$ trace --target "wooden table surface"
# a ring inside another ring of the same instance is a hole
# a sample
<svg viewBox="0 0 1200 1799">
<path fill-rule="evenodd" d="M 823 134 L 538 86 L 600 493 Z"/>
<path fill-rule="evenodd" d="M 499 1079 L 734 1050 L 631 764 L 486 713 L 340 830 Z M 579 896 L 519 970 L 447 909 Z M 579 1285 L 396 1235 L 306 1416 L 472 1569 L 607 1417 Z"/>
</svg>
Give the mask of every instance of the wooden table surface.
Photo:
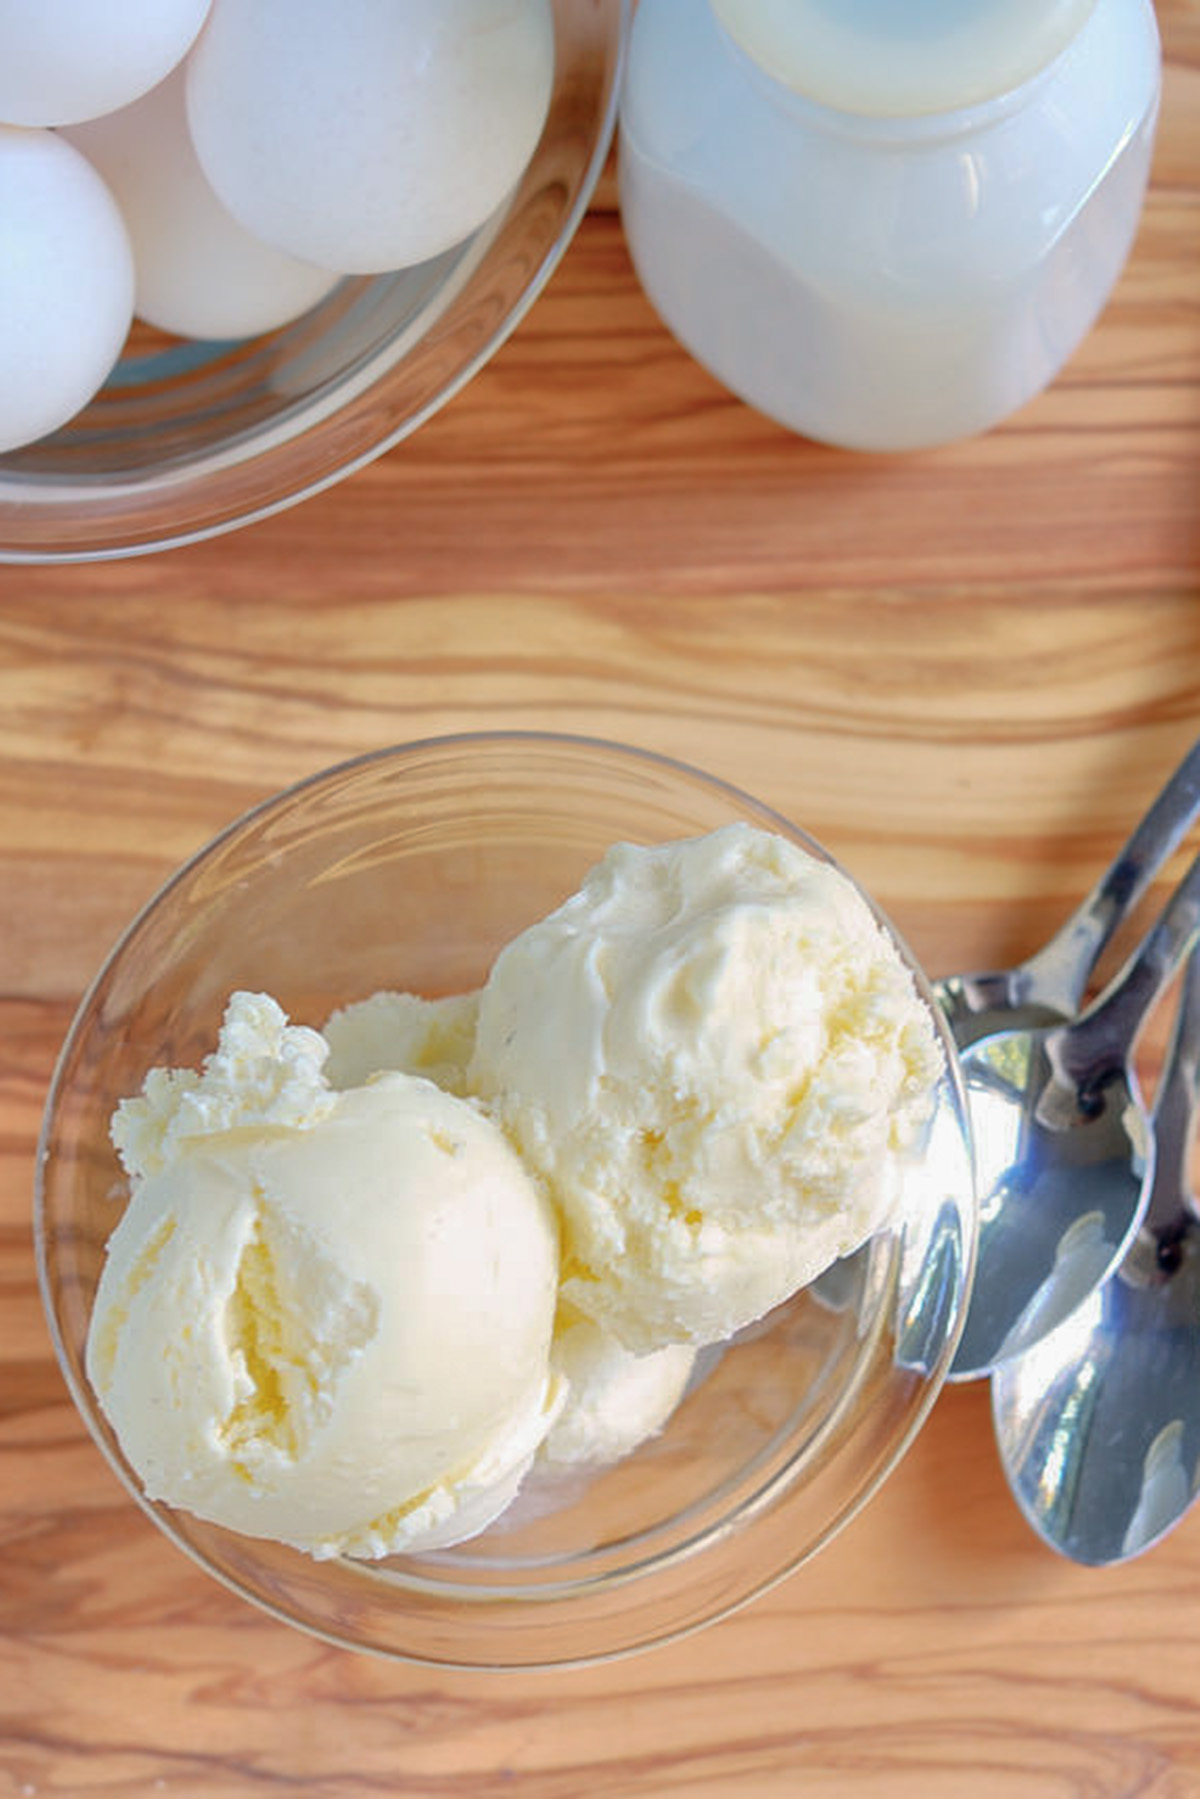
<svg viewBox="0 0 1200 1799">
<path fill-rule="evenodd" d="M 1084 1571 L 1039 1546 L 1011 1504 L 993 1451 L 985 1389 L 952 1388 L 884 1493 L 817 1561 L 734 1617 L 688 1641 L 605 1667 L 554 1675 L 456 1676 L 339 1652 L 260 1615 L 193 1568 L 126 1499 L 77 1419 L 55 1367 L 36 1289 L 30 1218 L 35 1133 L 56 1050 L 85 984 L 128 917 L 178 861 L 260 796 L 351 753 L 425 734 L 504 725 L 578 729 L 674 753 L 749 788 L 810 828 L 884 901 L 932 974 L 1015 958 L 1037 946 L 1089 884 L 1200 725 L 1200 0 L 1160 0 L 1169 71 L 1152 191 L 1133 259 L 1102 322 L 1052 390 L 987 438 L 909 459 L 844 456 L 789 436 L 730 399 L 676 347 L 639 295 L 607 182 L 546 296 L 480 377 L 409 444 L 298 510 L 222 540 L 124 564 L 0 571 L 0 1795 L 408 1794 L 425 1799 L 782 1799 L 793 1794 L 1164 1799 L 1200 1792 L 1200 1511 L 1158 1549 L 1114 1571 Z"/>
</svg>

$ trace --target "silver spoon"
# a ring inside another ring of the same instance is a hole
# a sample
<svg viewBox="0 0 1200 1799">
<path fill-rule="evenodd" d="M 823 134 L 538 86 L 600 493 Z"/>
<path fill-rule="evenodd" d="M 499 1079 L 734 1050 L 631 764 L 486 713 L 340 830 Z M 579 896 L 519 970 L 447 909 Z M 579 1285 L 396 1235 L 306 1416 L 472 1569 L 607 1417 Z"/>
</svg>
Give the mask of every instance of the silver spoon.
<svg viewBox="0 0 1200 1799">
<path fill-rule="evenodd" d="M 1048 1544 L 1078 1562 L 1100 1566 L 1125 1559 L 1152 1545 L 1173 1528 L 1200 1492 L 1200 1216 L 1188 1179 L 1191 1151 L 1200 1105 L 1200 952 L 1189 963 L 1153 1114 L 1156 1148 L 1154 1179 L 1144 1223 L 1116 1271 L 1061 1328 L 1027 1354 L 999 1368 L 993 1381 L 993 1416 L 998 1447 L 1009 1484 L 1025 1516 Z"/>
<path fill-rule="evenodd" d="M 1200 740 L 1190 750 L 1105 873 L 1056 934 L 1030 958 L 1008 970 L 949 976 L 934 983 L 934 990 L 960 1050 L 993 1031 L 1019 1024 L 1044 1024 L 1074 1016 L 1079 1010 L 1093 967 L 1118 926 L 1145 893 L 1151 881 L 1200 815 Z"/>
<path fill-rule="evenodd" d="M 980 1207 L 979 1247 L 974 1285 L 950 1378 L 977 1378 L 1016 1354 L 1024 1353 L 1062 1323 L 1119 1262 L 1144 1210 L 1152 1174 L 1153 1138 L 1130 1061 L 1145 1018 L 1200 935 L 1200 861 L 1198 856 L 1137 952 L 1093 1004 L 1070 1023 L 998 1031 L 968 1046 L 961 1057 L 971 1121 Z"/>
</svg>

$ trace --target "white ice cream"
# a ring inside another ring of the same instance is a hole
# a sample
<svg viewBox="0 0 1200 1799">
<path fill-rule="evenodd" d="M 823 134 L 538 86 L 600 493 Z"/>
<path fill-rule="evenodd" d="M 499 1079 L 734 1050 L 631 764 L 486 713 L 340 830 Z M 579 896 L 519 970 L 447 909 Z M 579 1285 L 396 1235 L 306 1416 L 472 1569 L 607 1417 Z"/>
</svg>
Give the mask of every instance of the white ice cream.
<svg viewBox="0 0 1200 1799">
<path fill-rule="evenodd" d="M 336 1103 L 323 1069 L 329 1048 L 319 1031 L 290 1024 L 280 1005 L 265 994 L 238 992 L 228 1004 L 215 1049 L 201 1070 L 156 1068 L 147 1075 L 140 1095 L 120 1101 L 112 1120 L 111 1135 L 125 1168 L 134 1180 L 158 1173 L 177 1159 L 192 1138 L 218 1135 L 244 1126 L 308 1127 L 329 1114 Z"/>
<path fill-rule="evenodd" d="M 564 1380 L 568 1397 L 539 1450 L 539 1460 L 551 1468 L 608 1465 L 620 1459 L 661 1431 L 681 1401 L 694 1365 L 695 1353 L 688 1345 L 672 1344 L 644 1355 L 635 1355 L 591 1320 L 567 1307 L 556 1328 L 551 1351 L 551 1364 Z"/>
<path fill-rule="evenodd" d="M 321 1037 L 288 1026 L 272 1001 L 239 995 L 205 1073 L 152 1076 L 146 1098 L 122 1106 L 117 1133 L 134 1179 L 130 1204 L 112 1236 L 95 1303 L 87 1351 L 87 1370 L 121 1445 L 149 1495 L 244 1533 L 274 1537 L 315 1554 L 369 1556 L 437 1547 L 481 1530 L 508 1503 L 557 1412 L 562 1384 L 548 1366 L 558 1267 L 554 1216 L 495 1126 L 475 1108 L 421 1079 L 392 1073 L 349 1093 L 330 1093 L 320 1078 Z"/>
<path fill-rule="evenodd" d="M 895 1189 L 892 1154 L 918 1128 L 943 1062 L 930 1017 L 892 941 L 847 878 L 781 837 L 737 823 L 696 839 L 648 848 L 617 844 L 557 912 L 526 930 L 500 953 L 482 995 L 469 1084 L 491 1107 L 525 1161 L 546 1183 L 564 1224 L 563 1297 L 637 1352 L 724 1340 L 861 1244 L 886 1222 Z"/>
<path fill-rule="evenodd" d="M 87 1373 L 147 1494 L 244 1533 L 274 1537 L 318 1555 L 370 1556 L 443 1547 L 484 1529 L 511 1501 L 536 1458 L 546 1470 L 611 1464 L 662 1428 L 686 1389 L 696 1347 L 728 1339 L 889 1222 L 899 1153 L 919 1130 L 943 1062 L 930 1016 L 896 947 L 847 878 L 783 838 L 736 824 L 697 839 L 646 849 L 615 845 L 570 900 L 503 950 L 482 992 L 437 1000 L 386 992 L 339 1010 L 322 1033 L 293 1025 L 266 995 L 234 995 L 215 1051 L 200 1070 L 156 1070 L 113 1117 L 113 1138 L 131 1181 L 131 1200 L 110 1241 L 88 1336 Z"/>
<path fill-rule="evenodd" d="M 680 1401 L 694 1362 L 694 1352 L 686 1345 L 671 1345 L 647 1355 L 635 1355 L 595 1323 L 567 1306 L 559 1312 L 551 1348 L 551 1368 L 561 1379 L 565 1397 L 554 1423 L 539 1449 L 538 1460 L 552 1468 L 604 1465 L 619 1460 L 661 1429 Z M 381 991 L 336 1011 L 322 1027 L 331 1052 L 324 1072 L 335 1088 L 353 1087 L 385 1070 L 424 1075 L 446 1090 L 463 1096 L 468 1090 L 467 1072 L 473 1052 L 479 1005 L 478 992 L 429 1000 L 407 992 Z"/>
<path fill-rule="evenodd" d="M 330 1016 L 322 1030 L 330 1051 L 324 1073 L 332 1086 L 341 1089 L 357 1086 L 383 1070 L 424 1075 L 444 1090 L 464 1097 L 467 1091 L 467 1071 L 474 1045 L 479 996 L 474 993 L 430 1000 L 407 992 L 381 991 L 364 1000 L 343 1007 Z"/>
</svg>

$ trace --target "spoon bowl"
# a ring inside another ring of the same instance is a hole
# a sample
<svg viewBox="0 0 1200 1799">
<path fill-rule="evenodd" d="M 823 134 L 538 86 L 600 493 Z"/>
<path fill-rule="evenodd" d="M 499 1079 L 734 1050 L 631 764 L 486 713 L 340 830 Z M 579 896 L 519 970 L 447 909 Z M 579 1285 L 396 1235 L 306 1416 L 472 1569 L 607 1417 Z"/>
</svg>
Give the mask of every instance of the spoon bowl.
<svg viewBox="0 0 1200 1799">
<path fill-rule="evenodd" d="M 975 1147 L 980 1233 L 975 1284 L 950 1377 L 976 1379 L 1031 1348 L 1066 1321 L 1118 1264 L 1137 1230 L 1149 1196 L 1154 1160 L 1154 1138 L 1132 1067 L 1133 1052 L 1145 1018 L 1200 935 L 1200 862 L 1198 856 L 1140 948 L 1095 1002 L 1070 1023 L 1000 1030 L 967 1045 L 960 1054 Z"/>
<path fill-rule="evenodd" d="M 1191 1506 L 1200 1490 L 1200 1217 L 1187 1180 L 1200 1088 L 1200 954 L 1190 961 L 1153 1117 L 1156 1148 L 1153 1183 L 1145 1218 L 1115 1272 L 1092 1292 L 1071 1318 L 1032 1350 L 998 1368 L 992 1383 L 993 1421 L 1002 1464 L 1020 1508 L 1039 1535 L 1062 1554 L 1087 1565 L 1106 1565 L 1129 1558 L 1161 1540 Z"/>
<path fill-rule="evenodd" d="M 980 1259 L 970 1309 L 951 1372 L 954 1378 L 976 1378 L 1029 1347 L 1066 1318 L 1117 1263 L 1141 1215 L 1152 1150 L 1148 1120 L 1131 1076 L 1124 1063 L 1108 1069 L 1096 1087 L 1083 1092 L 1058 1069 L 1065 1030 L 1013 1030 L 994 1035 L 968 1050 L 962 1060 L 972 1126 L 981 1209 Z"/>
</svg>

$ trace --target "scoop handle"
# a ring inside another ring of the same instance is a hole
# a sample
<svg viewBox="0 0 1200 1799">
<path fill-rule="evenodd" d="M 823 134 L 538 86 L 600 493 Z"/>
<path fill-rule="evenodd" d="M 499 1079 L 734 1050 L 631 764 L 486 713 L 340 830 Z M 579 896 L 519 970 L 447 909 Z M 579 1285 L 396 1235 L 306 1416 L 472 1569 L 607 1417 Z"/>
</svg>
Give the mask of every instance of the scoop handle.
<svg viewBox="0 0 1200 1799">
<path fill-rule="evenodd" d="M 1063 1028 L 1068 1063 L 1081 1078 L 1127 1059 L 1153 1007 L 1183 962 L 1200 940 L 1200 856 L 1195 858 L 1161 915 L 1127 963 L 1093 1003 L 1070 1025 Z"/>
<path fill-rule="evenodd" d="M 1174 852 L 1200 814 L 1200 739 L 1193 745 L 1109 867 L 1075 911 L 1044 946 L 1020 965 L 1030 997 L 1068 1017 L 1078 1012 L 1094 965 L 1118 926 L 1145 893 L 1156 873 Z"/>
</svg>

